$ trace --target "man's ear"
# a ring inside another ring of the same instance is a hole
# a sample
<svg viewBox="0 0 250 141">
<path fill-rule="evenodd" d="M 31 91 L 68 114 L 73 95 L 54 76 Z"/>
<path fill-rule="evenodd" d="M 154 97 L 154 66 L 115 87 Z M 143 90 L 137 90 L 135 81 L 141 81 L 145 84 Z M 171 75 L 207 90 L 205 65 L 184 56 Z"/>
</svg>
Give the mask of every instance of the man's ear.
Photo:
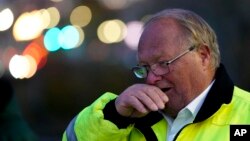
<svg viewBox="0 0 250 141">
<path fill-rule="evenodd" d="M 209 66 L 211 58 L 211 53 L 210 48 L 206 45 L 200 45 L 197 50 L 198 53 L 201 59 L 203 67 L 204 66 Z"/>
</svg>

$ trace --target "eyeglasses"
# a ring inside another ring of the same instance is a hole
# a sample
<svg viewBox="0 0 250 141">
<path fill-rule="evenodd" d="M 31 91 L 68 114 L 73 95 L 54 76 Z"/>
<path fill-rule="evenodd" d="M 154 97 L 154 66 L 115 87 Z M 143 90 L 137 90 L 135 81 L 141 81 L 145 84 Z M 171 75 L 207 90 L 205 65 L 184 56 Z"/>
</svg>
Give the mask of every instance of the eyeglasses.
<svg viewBox="0 0 250 141">
<path fill-rule="evenodd" d="M 146 78 L 148 76 L 148 72 L 151 71 L 156 75 L 162 75 L 166 74 L 170 72 L 169 65 L 183 56 L 189 52 L 195 49 L 195 46 L 192 46 L 186 50 L 172 59 L 168 61 L 161 61 L 151 65 L 138 65 L 132 68 L 132 70 L 136 77 L 141 79 L 142 78 Z"/>
</svg>

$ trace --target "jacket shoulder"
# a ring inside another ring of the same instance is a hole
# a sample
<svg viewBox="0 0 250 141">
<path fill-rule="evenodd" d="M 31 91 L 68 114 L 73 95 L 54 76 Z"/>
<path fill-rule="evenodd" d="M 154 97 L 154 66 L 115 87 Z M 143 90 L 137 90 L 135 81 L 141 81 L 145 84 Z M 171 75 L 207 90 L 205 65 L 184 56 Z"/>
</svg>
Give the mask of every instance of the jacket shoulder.
<svg viewBox="0 0 250 141">
<path fill-rule="evenodd" d="M 243 102 L 243 101 L 247 102 L 243 104 L 247 104 L 250 105 L 250 92 L 247 91 L 240 88 L 236 86 L 234 88 L 234 98 L 235 100 L 239 100 Z"/>
</svg>

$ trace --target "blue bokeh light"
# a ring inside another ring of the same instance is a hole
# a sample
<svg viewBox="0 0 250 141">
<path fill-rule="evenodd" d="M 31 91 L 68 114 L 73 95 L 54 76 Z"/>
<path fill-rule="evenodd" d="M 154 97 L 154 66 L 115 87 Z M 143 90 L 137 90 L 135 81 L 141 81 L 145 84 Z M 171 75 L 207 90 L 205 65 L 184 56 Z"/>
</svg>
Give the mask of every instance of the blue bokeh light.
<svg viewBox="0 0 250 141">
<path fill-rule="evenodd" d="M 80 39 L 80 36 L 78 30 L 76 29 L 77 28 L 71 25 L 66 25 L 68 26 L 63 27 L 61 31 L 61 33 L 59 37 L 59 41 L 61 45 L 62 48 L 65 49 L 71 49 L 76 47 L 77 46 Z"/>
<path fill-rule="evenodd" d="M 56 28 L 52 28 L 48 30 L 45 34 L 44 39 L 44 44 L 46 49 L 51 52 L 56 51 L 59 49 L 60 49 L 60 44 L 58 38 L 59 40 L 59 36 L 61 32 L 61 30 L 60 29 L 55 27 Z"/>
</svg>

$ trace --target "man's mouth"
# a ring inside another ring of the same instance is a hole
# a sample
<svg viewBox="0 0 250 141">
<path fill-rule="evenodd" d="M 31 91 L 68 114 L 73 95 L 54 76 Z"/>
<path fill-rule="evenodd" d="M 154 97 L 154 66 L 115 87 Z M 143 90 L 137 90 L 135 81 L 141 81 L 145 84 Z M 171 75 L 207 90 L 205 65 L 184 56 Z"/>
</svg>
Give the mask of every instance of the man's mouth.
<svg viewBox="0 0 250 141">
<path fill-rule="evenodd" d="M 162 88 L 161 90 L 165 93 L 171 89 L 170 87 L 168 88 Z"/>
</svg>

